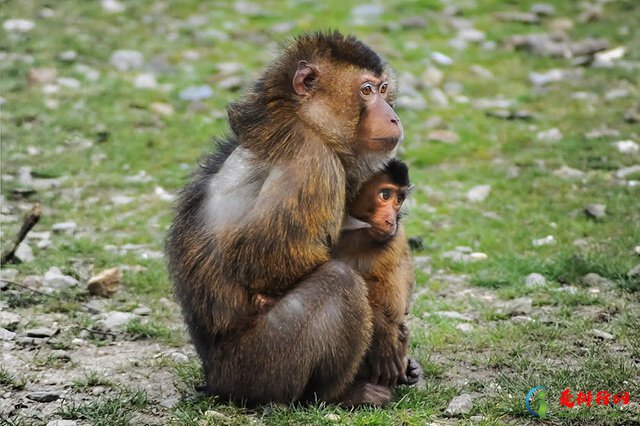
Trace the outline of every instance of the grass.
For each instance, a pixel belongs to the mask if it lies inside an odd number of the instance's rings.
[[[615,177],[616,170],[640,163],[639,154],[621,154],[610,145],[617,140],[640,140],[638,125],[622,119],[627,110],[639,107],[640,5],[633,0],[604,3],[602,17],[594,22],[580,22],[580,3],[549,0],[556,14],[537,25],[498,21],[495,12],[526,10],[536,1],[458,1],[459,17],[471,20],[495,47],[472,43],[458,51],[448,43],[456,35],[444,12],[444,1],[384,1],[384,14],[357,26],[348,1],[296,2],[257,1],[259,14],[240,14],[231,2],[126,2],[127,12],[108,14],[93,2],[3,0],[3,20],[22,17],[36,23],[30,33],[1,33],[0,50],[6,53],[1,70],[2,247],[19,229],[22,215],[38,200],[44,210],[36,231],[50,230],[54,223],[72,221],[78,224],[75,234],[54,233],[49,249],[34,248],[35,261],[14,266],[21,275],[42,275],[53,265],[83,281],[89,271],[127,264],[120,290],[108,306],[128,312],[139,303],[152,308],[151,319],[129,323],[124,338],[169,346],[185,345],[178,319],[162,300],[173,298],[163,259],[158,257],[172,215],[170,202],[157,195],[158,187],[172,193],[182,186],[202,153],[211,149],[210,138],[228,130],[224,111],[272,59],[280,43],[301,32],[327,27],[353,32],[386,56],[406,88],[428,68],[432,51],[451,56],[451,66],[437,66],[445,75],[438,87],[446,91],[447,83],[459,83],[462,97],[449,96],[448,107],[431,102],[429,90],[417,84],[412,90],[427,100],[426,110],[398,109],[407,135],[400,154],[409,163],[414,189],[405,221],[409,236],[423,237],[425,249],[415,254],[429,260],[417,264],[411,348],[425,370],[426,388],[399,388],[390,408],[345,411],[332,406],[267,406],[251,410],[201,396],[192,389],[203,380],[198,362],[162,364],[171,373],[182,400],[159,421],[177,424],[425,424],[445,421],[442,413],[453,396],[470,392],[475,405],[459,422],[471,424],[470,416],[483,416],[479,424],[537,424],[524,407],[526,391],[541,384],[549,390],[551,424],[631,424],[639,422],[640,368],[640,278],[626,275],[640,261],[633,251],[640,243],[640,188]],[[572,18],[571,38],[600,37],[608,39],[611,47],[626,46],[624,59],[637,68],[574,68],[570,60],[545,58],[503,47],[510,35],[550,31],[556,18]],[[72,385],[76,393],[97,385],[110,387],[108,394],[61,406],[60,416],[95,424],[132,424],[131,407],[146,416],[157,401],[138,391],[124,390],[92,371]],[[68,318],[63,340],[51,343],[65,349],[94,320],[79,311],[89,298],[82,288],[47,296],[12,286],[0,296],[10,311]],[[565,410],[558,405],[559,393],[564,389],[630,391],[636,408],[595,407]],[[54,94],[27,82],[27,72],[32,68],[56,68],[58,76],[78,79],[79,89],[60,87]],[[510,99],[513,109],[533,112],[532,120],[501,120],[474,106],[476,99]],[[133,48],[145,56],[145,70],[118,71],[108,63],[112,51]],[[59,179],[59,185],[22,198],[13,191],[31,187],[18,179],[22,167],[31,167],[31,177]],[[545,72],[554,68],[578,70],[575,77],[536,89],[528,80],[529,72]],[[500,304],[521,297],[532,298],[531,322],[515,323]],[[461,137],[457,145],[430,141],[427,121],[435,116]],[[459,264],[441,256],[458,245],[488,254],[486,261]],[[243,89],[219,89],[221,64],[238,63]],[[193,105],[178,98],[182,88],[210,84],[216,95]],[[491,193],[483,203],[468,203],[465,192],[481,183],[491,185]],[[1,368],[0,385],[15,389],[25,386],[24,375]],[[155,72],[158,89],[136,89],[132,84],[138,73]],[[471,315],[470,330],[460,329],[460,321],[424,313],[454,311]],[[553,173],[564,165],[586,172],[582,179],[561,179]],[[606,204],[606,217],[595,221],[583,211],[588,203]],[[523,280],[533,271],[546,277],[546,285],[528,289]],[[537,132],[558,128],[563,137],[556,141],[539,141]],[[587,139],[587,132],[604,127],[618,131],[618,135]],[[592,288],[582,281],[587,273],[597,273],[607,281]],[[42,354],[33,360],[46,370],[63,367]],[[163,116],[153,109],[156,102],[170,105],[175,113]],[[534,246],[532,240],[554,235],[554,245]],[[478,78],[470,69],[477,64],[494,75]],[[605,341],[591,334],[594,329],[612,333],[613,339]],[[61,51],[75,50],[76,61],[60,60]],[[612,89],[625,89],[629,95],[608,100]],[[424,18],[425,27],[406,25],[408,18]],[[113,196],[131,196],[129,204],[114,203]],[[202,25],[193,24],[195,15],[207,18]],[[93,340],[88,344],[109,347],[108,342]],[[31,424],[17,417],[7,422]]]

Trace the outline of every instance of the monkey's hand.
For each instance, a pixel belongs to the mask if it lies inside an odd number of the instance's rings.
[[[405,355],[398,345],[388,341],[377,341],[374,337],[374,341],[369,351],[367,359],[371,369],[371,373],[370,382],[372,383],[390,387],[409,382],[406,375],[407,369],[407,360]]]
[[[419,380],[422,375],[422,369],[419,363],[415,359],[411,358],[406,358],[406,365],[407,365],[405,373],[406,381],[398,381],[398,384],[401,384],[411,386],[416,384]]]

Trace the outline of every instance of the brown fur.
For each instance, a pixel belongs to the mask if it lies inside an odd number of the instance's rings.
[[[375,384],[389,386],[413,383],[417,379],[415,370],[417,363],[410,364],[407,355],[409,336],[405,321],[409,310],[411,291],[414,283],[413,264],[403,226],[398,223],[400,209],[402,202],[384,202],[377,198],[381,188],[393,188],[393,200],[398,193],[406,194],[409,186],[400,187],[384,172],[380,172],[363,185],[361,192],[349,207],[348,212],[361,221],[371,224],[371,228],[361,229],[343,232],[340,242],[334,249],[333,257],[349,264],[364,277],[368,290],[368,300],[373,312],[373,340],[359,375]],[[393,228],[385,227],[383,218],[389,218],[390,213],[393,218]]]
[[[354,38],[335,33],[300,36],[265,73],[243,100],[228,106],[231,134],[220,145],[217,153],[204,158],[192,181],[182,190],[166,245],[170,273],[189,331],[204,368],[207,392],[246,403],[280,402],[285,403],[302,400],[347,401],[342,395],[349,395],[348,404],[372,403],[379,406],[389,400],[386,390],[352,382],[370,344],[373,324],[365,282],[349,265],[330,258],[330,247],[339,237],[346,199],[352,197],[360,183],[381,167],[402,134],[399,124],[387,123],[388,133],[397,137],[393,144],[361,139],[362,128],[368,128],[357,91],[365,74],[384,81],[388,72],[379,56]],[[277,295],[278,299],[266,312],[256,305],[255,294]],[[302,77],[305,83],[294,90],[292,81]]]

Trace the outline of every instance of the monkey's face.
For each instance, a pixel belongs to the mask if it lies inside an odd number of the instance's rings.
[[[356,81],[357,91],[361,113],[358,124],[357,135],[357,146],[360,152],[378,152],[385,153],[393,151],[403,137],[403,130],[402,125],[392,106],[392,88],[386,75],[379,77],[363,74]]]
[[[370,228],[363,229],[363,232],[367,232],[372,239],[379,242],[383,242],[394,236],[397,232],[400,215],[400,210],[404,201],[406,198],[408,189],[392,182],[388,175],[382,174],[374,177],[371,181],[367,182],[361,190],[349,211],[350,215],[362,221],[371,224]]]

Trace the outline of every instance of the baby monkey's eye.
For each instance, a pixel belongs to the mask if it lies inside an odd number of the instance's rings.
[[[382,200],[387,201],[388,201],[391,195],[391,190],[389,189],[384,189],[379,192],[379,196]]]
[[[363,95],[367,96],[373,93],[373,88],[371,84],[369,83],[367,83],[363,85],[360,90]]]

